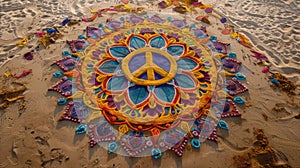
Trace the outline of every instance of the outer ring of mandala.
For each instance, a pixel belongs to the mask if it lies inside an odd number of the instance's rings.
[[[88,88],[86,93],[84,97],[85,99],[85,104],[95,107],[95,103],[98,104],[106,121],[112,125],[113,131],[116,135],[119,134],[119,137],[127,136],[128,128],[126,128],[126,124],[130,129],[137,131],[143,131],[142,129],[134,129],[130,123],[135,121],[129,119],[125,122],[118,123],[111,118],[107,116],[107,114],[102,112],[109,110],[106,106],[97,100],[93,95],[95,90],[98,88],[92,85],[87,82],[93,72],[89,69],[81,68],[83,82],[84,88]],[[191,130],[189,130],[193,125],[195,119],[200,118],[203,114],[208,115],[208,109],[206,109],[210,107],[205,107],[209,101],[208,99],[204,100],[199,100],[199,110],[192,118],[186,119],[184,115],[179,115],[174,118],[170,121],[165,122],[160,124],[159,126],[150,122],[146,122],[153,126],[148,128],[144,131],[149,131],[155,128],[163,130],[167,130],[179,126],[187,133]],[[210,64],[208,72],[211,77],[211,85],[208,90],[210,95],[211,95],[216,84],[217,80],[217,71],[212,58],[207,51],[208,49],[199,44],[195,38],[191,35],[187,35],[186,33],[182,33],[184,38],[188,44],[196,44],[196,46],[201,48],[202,52],[202,57]],[[93,49],[99,50],[99,45],[101,50],[105,50],[106,46],[101,44],[113,45],[112,40],[103,39],[95,44],[88,47],[85,51],[82,62],[81,67],[88,67],[88,64],[97,64],[92,56]],[[170,32],[175,32],[180,34],[181,30],[176,28],[160,24],[154,24],[153,23],[149,24],[140,25],[128,29],[134,30],[138,30],[143,27],[155,29],[162,32],[165,28],[165,33]],[[94,118],[93,114],[97,114],[94,116],[101,116],[101,114],[95,110],[87,122],[93,123]],[[128,30],[126,29],[109,35],[112,37],[122,32],[128,32]],[[106,59],[106,54],[101,54],[102,59]],[[103,147],[107,148],[107,144],[103,142]],[[119,128],[116,130],[114,127],[119,124]],[[111,114],[117,114],[114,109]],[[154,123],[159,123],[159,121],[153,120]],[[126,153],[131,156],[136,156],[129,153]],[[119,115],[120,119],[125,116]],[[150,138],[149,133],[146,137]],[[156,135],[152,138],[157,139]],[[159,134],[163,135],[163,131]],[[148,153],[145,155],[149,155],[152,153]],[[100,119],[99,121],[105,121]],[[182,134],[182,137],[186,136]],[[169,124],[171,122],[172,126]],[[148,124],[142,123],[146,125]],[[176,31],[173,30],[176,29]],[[101,80],[101,78],[98,79]]]
[[[177,70],[177,65],[173,57],[166,52],[162,52],[161,50],[152,48],[145,47],[132,52],[123,59],[121,64],[124,75],[131,81],[139,85],[150,85],[154,86],[159,85],[166,83],[175,77]],[[146,80],[138,78],[139,75],[134,75],[129,69],[129,63],[132,59],[133,58],[138,56],[136,55],[142,53],[146,53],[145,58],[146,56],[146,62],[150,65],[145,64],[147,65],[142,67],[141,68],[140,72],[146,71],[149,73],[149,68],[150,70],[151,68],[152,74],[148,74],[153,79],[149,80],[150,79]],[[170,72],[167,72],[161,69],[160,74],[163,78],[155,81],[154,72],[155,71],[159,72],[159,71],[160,70],[155,67],[150,67],[154,64],[150,64],[148,63],[153,63],[153,59],[152,55],[146,55],[151,52],[152,53],[158,53],[169,61],[170,67]]]

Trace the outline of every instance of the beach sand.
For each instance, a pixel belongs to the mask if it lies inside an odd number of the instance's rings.
[[[25,95],[25,99],[9,104],[8,108],[0,111],[0,168],[5,167],[99,167],[103,168],[118,167],[207,167],[215,168],[237,167],[243,163],[236,163],[235,159],[250,151],[256,139],[257,129],[262,129],[270,145],[275,152],[279,162],[286,163],[295,168],[300,167],[300,129],[299,113],[300,109],[300,21],[300,5],[298,0],[246,1],[239,0],[203,1],[214,6],[215,11],[229,19],[235,28],[249,37],[256,48],[267,55],[270,61],[272,71],[282,73],[297,85],[296,95],[291,96],[286,93],[271,87],[267,75],[261,72],[263,67],[257,65],[258,61],[250,56],[249,50],[241,45],[235,40],[221,34],[222,26],[218,19],[211,18],[212,25],[207,28],[209,34],[214,34],[222,41],[231,42],[231,51],[237,52],[237,58],[246,68],[242,71],[247,77],[247,81],[243,82],[250,90],[242,95],[246,98],[246,106],[239,107],[242,117],[224,119],[229,125],[229,131],[218,131],[219,139],[218,143],[207,141],[201,145],[200,151],[186,148],[183,157],[179,157],[171,152],[165,152],[160,160],[155,160],[150,157],[138,158],[132,158],[114,154],[108,154],[106,150],[100,147],[89,148],[87,135],[75,135],[76,124],[65,121],[57,122],[65,108],[57,105],[58,93],[48,92],[48,88],[58,81],[51,75],[59,69],[55,66],[51,66],[55,61],[61,59],[61,52],[69,47],[65,44],[66,40],[75,39],[82,33],[86,26],[96,26],[105,18],[97,18],[96,21],[64,28],[64,36],[46,49],[40,49],[34,53],[34,58],[30,61],[24,59],[23,55],[36,47],[37,40],[31,40],[28,45],[22,48],[15,45],[21,39],[50,25],[58,24],[67,16],[81,17],[90,15],[90,9],[97,9],[105,7],[110,4],[99,1],[75,0],[67,0],[62,2],[50,1],[9,1],[1,0],[0,58],[1,62],[0,74],[10,71],[19,74],[28,69],[32,69],[32,73],[22,79],[1,79],[1,89],[19,87],[23,85],[11,85],[15,81],[23,84],[28,89],[18,95]],[[264,155],[255,155],[256,160],[269,160]],[[151,6],[151,11],[156,10]],[[117,2],[111,5],[121,4]],[[25,103],[26,109],[22,108]]]

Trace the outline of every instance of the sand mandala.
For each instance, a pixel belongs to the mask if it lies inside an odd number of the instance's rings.
[[[156,15],[147,14],[143,16],[133,15],[124,16],[117,20],[108,19],[106,23],[101,23],[96,27],[86,27],[86,36],[81,35],[80,39],[67,41],[71,49],[63,52],[64,58],[55,62],[63,71],[54,73],[54,77],[61,77],[60,81],[49,89],[60,93],[64,98],[59,98],[58,105],[66,104],[65,112],[61,115],[61,120],[67,120],[79,123],[75,134],[87,134],[90,139],[90,148],[98,144],[112,153],[135,157],[151,156],[156,159],[160,158],[165,150],[173,150],[178,156],[182,156],[185,146],[189,145],[199,150],[201,145],[206,139],[216,141],[218,137],[216,132],[218,128],[228,130],[228,124],[220,118],[241,116],[235,104],[245,104],[244,99],[238,95],[248,90],[240,81],[246,78],[239,71],[242,65],[233,57],[234,53],[228,53],[230,44],[221,42],[214,37],[210,38],[206,31],[205,27],[197,27],[193,22]]]

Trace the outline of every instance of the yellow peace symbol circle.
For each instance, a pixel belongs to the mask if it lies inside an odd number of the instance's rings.
[[[136,84],[141,85],[147,85],[154,86],[163,84],[168,82],[175,77],[175,76],[177,72],[177,64],[175,60],[171,55],[164,51],[159,49],[145,47],[147,48],[142,48],[134,51],[127,55],[122,61],[121,67],[124,74],[127,78],[129,80]],[[143,52],[145,55],[145,64],[140,67],[136,70],[132,72],[130,70],[129,64],[131,60],[135,57],[142,56]],[[153,53],[157,53],[159,55],[163,57],[169,62],[170,68],[169,72],[154,63],[153,58]],[[145,73],[147,74],[147,79],[141,79],[140,76]],[[155,73],[159,74],[162,78],[160,79],[155,79]]]

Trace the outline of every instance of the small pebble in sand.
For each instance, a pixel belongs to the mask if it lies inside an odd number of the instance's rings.
[[[263,73],[268,73],[269,71],[269,67],[267,66],[265,66],[262,70]]]
[[[84,35],[80,35],[79,34],[78,39],[85,39],[85,36]]]
[[[129,3],[129,0],[121,0],[122,3],[127,4]]]
[[[163,9],[167,7],[168,7],[167,3],[163,1],[161,2],[160,3],[159,1],[158,6]]]
[[[101,23],[99,24],[98,25],[99,28],[103,27],[103,23]]]
[[[62,25],[65,26],[69,21],[70,23],[70,18],[67,18],[62,21]]]
[[[272,78],[274,77],[270,78],[270,80],[274,85],[278,87],[279,86],[279,82],[274,78]]]
[[[53,28],[50,28],[46,30],[47,34],[51,34],[59,32],[57,30]]]
[[[71,55],[71,52],[67,50],[66,50],[62,52],[62,55],[65,56]]]
[[[50,37],[49,40],[51,43],[55,43],[56,41],[56,39],[52,37]]]
[[[221,33],[225,35],[229,35],[231,33],[232,29],[230,28],[225,28],[227,29],[223,29]]]
[[[210,38],[212,41],[216,41],[217,39],[217,37],[215,36],[210,36]]]
[[[34,57],[32,52],[28,52],[24,54],[24,58],[27,60],[33,60],[33,56]]]
[[[236,58],[236,53],[234,52],[230,52],[229,54],[228,52],[228,57],[231,58]]]
[[[36,32],[36,35],[39,37],[41,37],[45,35],[47,33],[43,32]]]
[[[22,47],[26,45],[28,41],[28,39],[26,38],[24,38],[16,44],[21,47]]]
[[[210,8],[206,8],[205,11],[207,13],[212,13],[212,10],[214,9]]]
[[[227,19],[226,18],[222,18],[220,19],[221,23],[226,23],[227,21]]]

